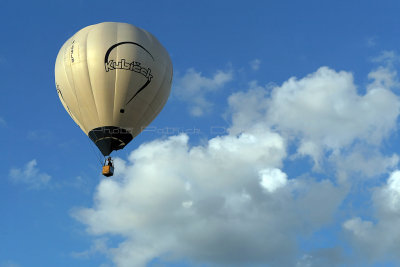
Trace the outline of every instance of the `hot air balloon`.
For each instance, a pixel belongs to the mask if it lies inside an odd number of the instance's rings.
[[[126,23],[105,22],[83,28],[66,41],[58,53],[55,65],[55,82],[59,98],[64,107],[74,121],[93,142],[105,157],[109,156],[111,152],[123,148],[147,126],[151,123],[163,108],[170,94],[173,72],[172,63],[167,51],[152,34],[142,29]],[[109,172],[103,170],[104,175],[112,175],[112,164],[104,164],[103,168],[109,166]]]

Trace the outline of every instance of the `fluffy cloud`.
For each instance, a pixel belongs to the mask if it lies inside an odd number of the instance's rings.
[[[51,177],[51,176],[45,173],[39,171],[37,167],[37,163],[36,159],[34,159],[30,161],[22,168],[11,168],[9,172],[9,177],[13,182],[17,183],[26,184],[29,188],[34,189],[38,189],[46,185],[50,181]]]
[[[232,72],[217,71],[212,78],[204,77],[201,72],[197,72],[193,69],[189,69],[184,76],[178,78],[175,85],[173,89],[174,94],[180,99],[186,102],[189,107],[189,111],[192,116],[201,116],[206,113],[211,111],[213,105],[211,101],[207,99],[208,95],[213,93],[225,86],[225,84],[232,80],[233,77]]]
[[[300,80],[293,78],[273,90],[268,115],[268,121],[283,131],[304,138],[298,151],[309,152],[303,145],[309,142],[324,146],[330,149],[339,149],[350,144],[357,139],[362,139],[369,143],[378,143],[394,128],[399,111],[399,102],[396,95],[387,89],[378,87],[371,87],[365,95],[359,95],[354,84],[352,74],[342,71],[338,73],[324,66],[316,72]]]
[[[73,216],[87,226],[88,232],[98,240],[105,236],[116,235],[124,239],[117,246],[109,247],[102,243],[101,252],[109,256],[117,266],[143,266],[154,258],[170,261],[188,259],[195,264],[225,265],[318,266],[344,262],[340,248],[334,247],[305,251],[299,248],[299,239],[306,239],[324,227],[334,224],[334,216],[351,188],[348,183],[337,183],[334,178],[357,174],[362,176],[375,177],[396,167],[400,158],[395,154],[385,155],[379,149],[382,141],[394,131],[399,110],[399,99],[390,91],[396,84],[396,74],[385,67],[370,73],[371,82],[363,95],[358,91],[350,72],[340,72],[324,67],[301,79],[291,78],[280,86],[262,86],[252,83],[249,90],[231,95],[228,100],[232,123],[226,135],[215,137],[197,146],[190,146],[188,135],[182,134],[144,144],[130,154],[128,161],[117,158],[115,178],[102,180],[96,191],[93,207],[74,209]],[[232,78],[225,74],[220,77],[206,78],[190,69],[177,85],[179,97],[189,100],[202,111],[194,114],[201,115],[206,105],[206,93],[221,87]],[[397,221],[393,210],[400,198],[396,196],[399,183],[392,181],[374,193],[374,202],[392,228]],[[383,231],[383,226],[355,217],[344,222],[343,227],[355,243],[370,244],[373,239],[367,234],[370,230],[377,239]],[[332,163],[336,171],[319,175],[319,179],[312,179],[312,171],[306,166],[297,172],[304,175],[290,178],[284,164],[288,160],[296,161],[300,156],[311,156],[317,166],[322,162]],[[288,153],[293,146],[296,150],[293,155]],[[390,210],[387,203],[395,203]],[[383,197],[390,195],[390,201]]]
[[[260,179],[260,183],[264,190],[265,190],[271,193],[282,187],[284,187],[287,183],[287,175],[284,173],[279,169],[273,168],[275,169],[262,169],[259,173]]]
[[[399,156],[396,154],[388,155],[384,155],[375,148],[372,148],[368,146],[358,145],[354,145],[351,150],[344,154],[337,154],[329,156],[329,160],[336,168],[336,172],[337,176],[341,181],[345,181],[351,176],[356,177],[361,176],[364,178],[373,178],[378,176],[381,174],[385,174],[398,167],[399,160]]]
[[[117,178],[112,180],[103,180],[98,187],[93,208],[81,208],[73,213],[76,218],[87,225],[87,231],[94,235],[116,234],[124,237],[125,241],[116,248],[109,249],[116,266],[142,266],[155,257],[162,257],[166,260],[188,258],[197,263],[206,263],[236,265],[269,263],[282,264],[293,264],[297,251],[296,239],[300,235],[309,233],[332,220],[332,215],[344,197],[346,191],[325,180],[318,182],[312,179],[297,179],[292,181],[279,169],[282,165],[282,159],[286,156],[284,140],[278,135],[265,130],[264,132],[246,133],[236,136],[224,136],[211,139],[206,146],[189,147],[187,135],[173,136],[166,140],[158,140],[143,145],[131,154],[127,163],[121,160],[116,161]],[[319,199],[325,199],[323,205]]]
[[[291,78],[280,86],[263,88],[254,84],[249,91],[236,93],[230,97],[229,102],[233,120],[231,131],[236,133],[253,126],[258,123],[263,122],[276,129],[285,137],[299,140],[297,151],[299,155],[311,156],[318,166],[325,151],[331,151],[336,153],[358,141],[377,146],[386,137],[396,129],[396,120],[400,110],[400,103],[398,97],[389,90],[394,84],[395,75],[387,69],[379,69],[369,75],[372,81],[364,95],[359,95],[351,73],[343,71],[338,72],[323,66],[315,72],[301,79]]]
[[[354,217],[348,220],[343,224],[343,228],[347,231],[355,250],[372,262],[382,260],[395,258],[400,259],[400,249],[398,245],[400,240],[400,230],[398,226],[400,223],[400,171],[396,169],[390,176],[384,185],[375,189],[372,200],[375,213],[373,220],[369,219],[363,219],[359,217]]]

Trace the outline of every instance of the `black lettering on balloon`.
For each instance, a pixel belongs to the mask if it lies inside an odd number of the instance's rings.
[[[107,72],[118,69],[131,71],[139,74],[145,77],[147,80],[135,94],[129,99],[125,105],[129,104],[139,93],[149,85],[153,77],[154,77],[152,73],[150,68],[143,66],[141,62],[133,60],[134,61],[129,61],[123,58],[118,61],[112,60],[114,59],[109,60],[109,57],[113,49],[121,45],[129,44],[136,46],[140,48],[148,54],[154,62],[154,58],[150,52],[140,44],[133,42],[126,42],[122,42],[112,45],[106,52],[104,61],[105,67],[105,71]],[[120,113],[124,113],[124,109],[120,109]]]

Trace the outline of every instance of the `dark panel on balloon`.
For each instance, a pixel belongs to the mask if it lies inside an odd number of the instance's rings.
[[[125,129],[113,126],[102,126],[104,127],[99,127],[92,130],[88,133],[89,138],[95,143],[104,156],[108,156],[112,151],[118,150],[124,148],[133,138],[131,133]]]

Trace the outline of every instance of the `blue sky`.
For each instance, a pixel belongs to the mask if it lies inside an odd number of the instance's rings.
[[[51,266],[394,266],[400,265],[398,241],[400,237],[400,190],[398,117],[400,113],[399,83],[400,5],[397,1],[85,1],[3,1],[1,5],[0,79],[0,116],[2,173],[0,180],[0,267]],[[154,33],[170,54],[175,69],[171,96],[164,109],[147,130],[134,139],[124,150],[113,154],[116,159],[116,174],[111,180],[100,176],[99,153],[68,115],[59,101],[54,83],[54,65],[58,51],[66,40],[83,27],[104,21],[127,22]]]

